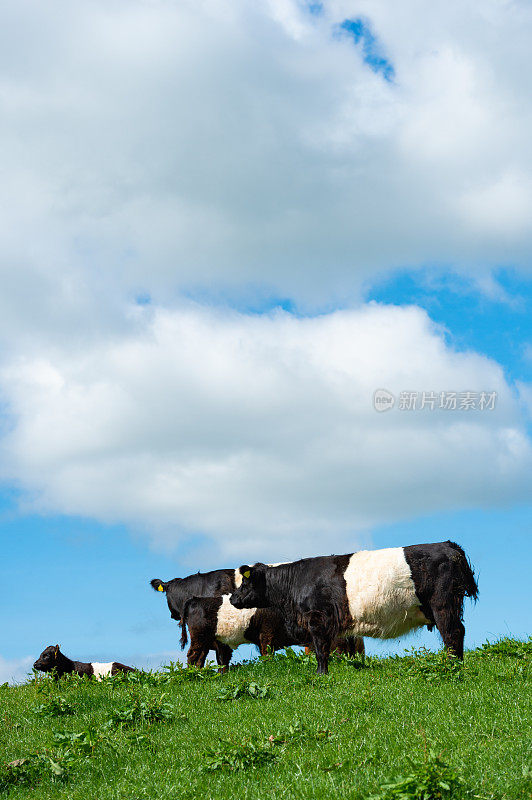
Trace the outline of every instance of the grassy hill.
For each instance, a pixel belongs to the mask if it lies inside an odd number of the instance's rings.
[[[520,800],[532,797],[532,765],[530,735],[532,728],[531,680],[532,643],[506,639],[467,653],[463,667],[442,653],[412,652],[401,658],[367,659],[366,664],[342,658],[332,660],[329,676],[316,677],[314,658],[287,653],[239,665],[223,676],[212,668],[188,670],[172,664],[161,673],[141,673],[125,678],[108,678],[101,683],[67,676],[57,683],[44,676],[17,687],[0,686],[0,797],[136,800],[143,798],[217,799],[346,798],[490,798]]]

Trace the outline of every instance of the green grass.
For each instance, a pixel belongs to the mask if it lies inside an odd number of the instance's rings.
[[[214,799],[349,798],[353,800],[435,800],[453,798],[521,800],[532,797],[531,705],[532,643],[505,639],[466,654],[464,667],[442,654],[411,650],[403,658],[367,659],[366,665],[344,658],[331,660],[329,676],[316,677],[314,657],[279,654],[234,667],[226,676],[214,669],[188,670],[172,664],[166,671],[96,681],[67,677],[58,682],[42,676],[18,687],[0,686],[0,797],[135,800],[146,798]]]

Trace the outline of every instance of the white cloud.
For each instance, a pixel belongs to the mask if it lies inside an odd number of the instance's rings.
[[[522,176],[510,173],[506,173],[491,180],[488,185],[476,188],[465,193],[462,197],[462,202],[464,209],[464,214],[472,228],[478,229],[480,233],[488,238],[498,238],[502,235],[506,235],[510,241],[514,235],[529,229],[532,216],[532,180],[526,179]]]
[[[315,306],[355,297],[361,282],[382,269],[439,262],[482,271],[509,261],[529,271],[532,252],[529,218],[531,169],[529,139],[532,105],[527,78],[530,72],[532,12],[527,2],[436,0],[432,3],[355,0],[326,3],[323,16],[309,15],[300,2],[247,2],[243,0],[78,2],[5,0],[1,14],[0,100],[3,108],[0,160],[2,187],[0,246],[4,275],[0,319],[5,335],[26,335],[28,327],[55,331],[59,338],[80,328],[117,327],[116,305],[142,288],[164,303],[184,288],[263,287]],[[344,18],[365,15],[395,68],[395,83],[388,83],[363,62],[361,49],[332,31]]]
[[[293,298],[300,307],[328,308],[355,300],[360,289],[382,270],[437,263],[475,272],[475,284],[498,296],[490,269],[504,262],[528,271],[532,263],[530,126],[532,105],[528,84],[532,11],[526,2],[331,0],[322,16],[311,15],[296,0],[103,1],[6,0],[0,12],[0,101],[4,120],[0,137],[0,276],[1,394],[11,417],[0,450],[3,479],[20,484],[35,508],[123,521],[147,530],[157,544],[176,545],[198,531],[226,555],[267,556],[265,540],[280,557],[311,551],[324,534],[339,545],[380,522],[439,509],[506,503],[526,497],[531,452],[519,406],[498,365],[478,355],[454,353],[421,310],[368,307],[311,318],[222,314],[180,305],[183,294]],[[379,385],[391,389],[491,389],[500,393],[497,411],[483,415],[374,413],[370,395]],[[343,19],[365,16],[396,71],[391,83],[364,63],[362,49],[336,31]],[[124,308],[140,291],[152,295],[152,306],[124,314]],[[528,388],[520,387],[524,407]]]
[[[355,311],[340,311],[315,318],[298,318],[286,313],[259,316],[209,311],[191,305],[177,311],[139,312],[138,330],[85,350],[71,344],[12,360],[0,377],[13,422],[1,449],[4,478],[26,488],[38,510],[86,515],[108,521],[122,520],[147,532],[157,546],[180,547],[193,534],[202,534],[210,549],[234,561],[243,555],[276,559],[313,551],[326,540],[328,550],[347,546],[375,524],[446,509],[496,506],[529,499],[532,452],[518,404],[497,363],[475,353],[455,353],[422,310],[372,304]],[[381,386],[393,391],[497,391],[498,401],[495,411],[392,411],[379,415],[372,407],[372,393]]]
[[[5,682],[12,683],[20,683],[25,680],[33,662],[35,660],[33,656],[28,656],[17,659],[7,659],[0,655],[0,684]]]

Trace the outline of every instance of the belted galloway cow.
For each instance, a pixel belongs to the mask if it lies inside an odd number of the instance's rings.
[[[70,659],[61,652],[58,644],[46,647],[39,657],[34,663],[33,668],[40,671],[47,672],[52,672],[57,679],[66,674],[76,673],[81,676],[93,677],[100,681],[104,677],[116,675],[118,673],[124,673],[136,671],[134,668],[123,664],[119,662],[81,662]]]
[[[237,608],[272,608],[282,616],[288,635],[299,641],[311,638],[318,662],[318,673],[327,673],[331,644],[337,636],[366,636],[383,639],[396,638],[420,626],[437,627],[445,646],[459,658],[463,658],[464,625],[462,621],[464,595],[477,600],[478,590],[473,571],[462,548],[453,542],[426,544],[304,559],[277,566],[262,564],[240,566],[242,584],[231,595],[231,603]]]
[[[157,578],[151,579],[150,584],[154,590],[165,593],[172,620],[181,621],[186,603],[193,597],[218,597],[230,593],[240,584],[241,576],[238,574],[238,583],[235,577],[236,569],[219,569],[204,573],[198,573],[182,578],[175,578],[166,582]],[[213,640],[211,647],[215,650],[218,665],[225,665],[229,663],[232,653],[232,648],[220,641]]]
[[[221,665],[226,668],[230,663],[232,652],[242,644],[249,643],[257,646],[262,656],[280,649],[294,645],[306,645],[308,640],[300,641],[289,635],[281,615],[272,608],[237,609],[231,603],[228,594],[220,597],[193,597],[185,603],[180,623],[182,629],[181,644],[183,648],[187,643],[187,625],[190,635],[190,645],[187,655],[187,664],[203,668],[209,650],[215,648],[216,644],[226,646],[221,653]],[[339,637],[333,644],[332,649],[349,655],[364,654],[364,644],[362,639],[349,637]]]
[[[248,642],[258,645],[262,655],[269,647],[274,650],[294,644],[307,644],[310,640],[308,636],[301,641],[287,635],[281,617],[275,617],[275,622],[272,615],[259,615],[252,627],[253,639],[244,636],[247,627],[243,615],[237,613],[235,608],[228,610],[228,602],[221,604],[220,599],[223,595],[229,595],[243,583],[241,570],[228,568],[215,570],[203,573],[199,572],[183,578],[175,578],[166,582],[157,578],[151,579],[150,584],[154,590],[165,593],[167,602],[172,619],[182,622],[188,604],[193,600],[197,601],[201,598],[206,598],[209,602],[203,604],[196,602],[194,606],[188,608],[188,613],[194,611],[194,633],[191,629],[191,644],[187,656],[187,663],[202,666],[210,648],[215,650],[217,663],[225,667],[230,663],[233,649],[239,645],[228,644],[225,640],[225,635],[216,635],[217,630],[227,631],[231,625],[233,629],[229,636],[232,642],[241,637],[240,644]],[[351,656],[364,653],[364,642],[358,638],[341,638],[335,644],[333,649]],[[181,643],[182,647],[186,642],[186,632],[185,639]]]

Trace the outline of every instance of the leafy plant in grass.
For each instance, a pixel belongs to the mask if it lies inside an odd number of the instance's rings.
[[[316,664],[316,659],[315,654],[311,652],[306,654],[304,651],[297,652],[290,647],[286,647],[284,654],[280,652],[275,653],[275,660],[286,660],[293,663],[306,664]]]
[[[221,668],[209,662],[202,668],[193,666],[184,666],[179,662],[174,662],[170,661],[168,665],[163,665],[164,674],[167,675],[167,680],[175,679],[187,681],[199,681],[210,680],[214,678],[219,678],[221,674],[220,670]]]
[[[122,708],[115,710],[109,721],[112,725],[116,724],[125,725],[132,725],[138,723],[152,724],[158,722],[169,721],[174,718],[174,712],[172,708],[168,703],[164,702],[165,695],[163,694],[159,699],[155,698],[146,699],[134,694],[130,699],[132,701]]]
[[[255,682],[243,682],[235,685],[222,687],[215,698],[219,701],[230,701],[238,699],[250,697],[256,699],[262,699],[271,697],[271,689],[269,685],[261,685]]]
[[[426,648],[423,647],[411,650],[406,669],[406,674],[412,677],[421,677],[430,682],[443,682],[447,681],[456,682],[462,679],[463,675],[463,663],[451,653],[443,649],[437,652],[430,651]]]
[[[337,663],[345,664],[349,665],[355,669],[366,669],[369,665],[369,660],[366,664],[366,657],[359,654],[352,656],[347,653],[340,652],[336,650],[332,650],[330,656],[331,660]]]
[[[381,785],[379,794],[371,796],[368,800],[451,800],[466,796],[465,784],[462,778],[437,755],[433,750],[429,749],[422,764],[411,763],[411,770],[408,774]]]
[[[475,651],[482,656],[486,656],[493,655],[510,657],[520,659],[525,659],[532,658],[532,636],[525,640],[520,640],[509,637],[503,637],[493,642],[488,641]]]
[[[40,716],[56,717],[73,715],[75,711],[75,706],[70,703],[63,697],[59,696],[60,697],[53,698],[42,704],[34,707],[34,713]]]
[[[61,758],[43,753],[35,753],[11,762],[0,765],[0,792],[4,792],[15,786],[33,786],[45,780],[56,781],[66,779],[66,772],[61,762]]]
[[[269,737],[269,742],[275,745],[279,745],[307,741],[329,741],[333,736],[331,732],[328,728],[312,728],[296,719],[288,728]]]
[[[167,683],[169,677],[167,673],[154,672],[150,670],[138,670],[128,673],[124,672],[120,672],[113,676],[112,675],[112,680],[117,683],[124,683],[129,685],[148,686],[157,686],[163,683]]]
[[[221,739],[219,746],[208,748],[205,752],[205,763],[202,770],[209,772],[225,769],[238,771],[259,768],[277,759],[277,755],[269,745],[244,740],[240,743]]]
[[[46,696],[50,696],[56,693],[60,687],[61,690],[73,686],[77,686],[90,680],[89,676],[81,675],[81,676],[76,673],[66,673],[58,679],[55,675],[55,670],[44,675],[35,670],[32,670],[35,687],[38,694],[42,694]]]
[[[61,755],[70,764],[80,759],[88,760],[93,756],[96,748],[103,744],[113,746],[104,728],[98,728],[94,726],[90,726],[81,732],[59,731],[55,731],[53,734],[54,743],[61,748]]]

